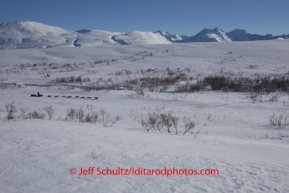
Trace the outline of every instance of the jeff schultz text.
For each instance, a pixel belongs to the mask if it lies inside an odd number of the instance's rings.
[[[185,168],[179,169],[174,167],[170,168],[165,167],[161,169],[151,169],[140,167],[135,168],[133,167],[129,168],[125,168],[119,167],[115,169],[114,169],[107,167],[104,168],[100,167],[96,167],[82,168],[82,166],[79,170],[79,174],[77,175],[95,175],[99,176],[116,175],[124,175],[122,176],[131,175],[137,175],[135,176],[142,175],[160,175],[164,176],[179,175],[199,175],[203,176],[208,175],[219,175],[219,170],[217,169],[200,169],[202,170]]]

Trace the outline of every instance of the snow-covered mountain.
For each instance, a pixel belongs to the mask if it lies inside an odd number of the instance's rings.
[[[111,32],[100,30],[92,30],[85,29],[77,31],[77,37],[74,43],[74,46],[90,46],[109,45],[117,45],[120,44],[116,42],[111,38],[116,35],[121,35],[124,33],[118,32]]]
[[[27,48],[40,47],[42,48],[60,46],[69,46],[73,47],[84,46],[116,45],[141,44],[167,44],[172,43],[161,35],[157,33],[149,32],[145,32],[135,31],[127,33],[117,32],[112,32],[100,30],[91,30],[85,29],[77,31],[76,32],[35,22],[27,21],[23,22],[4,23],[0,24],[0,49]]]
[[[163,32],[159,30],[154,33],[161,35],[171,42],[178,43],[184,42],[188,42],[188,37],[184,35],[172,35],[168,32]]]
[[[247,41],[264,40],[283,39],[287,39],[289,38],[289,34],[287,35],[284,34],[282,35],[273,36],[272,34],[263,35],[255,34],[251,34],[242,29],[236,29],[230,32],[225,32],[222,30],[218,28],[210,29],[206,29],[206,28],[201,31],[195,35],[190,37],[186,36],[175,35],[171,35],[167,32],[163,32],[159,31],[155,32],[163,36],[172,42],[178,43],[193,42],[222,42],[243,41]]]
[[[63,45],[72,45],[78,35],[74,32],[57,27],[54,27],[39,23],[35,22],[31,22],[27,21],[28,22],[22,22],[4,23],[0,24],[0,47],[5,48],[22,48],[41,47],[45,47]]]
[[[284,34],[282,35],[273,36],[272,34],[263,35],[255,34],[251,34],[246,32],[245,30],[241,29],[236,29],[232,31],[228,33],[227,32],[227,36],[233,41],[248,41],[261,40],[265,40],[282,39],[287,39],[289,38],[289,34],[287,35]]]
[[[119,44],[110,38],[113,36],[117,35],[121,35],[124,33],[116,32],[111,32],[99,30],[80,30],[75,32],[57,27],[47,25],[35,22],[26,21],[22,22],[4,23],[0,24],[0,49],[27,48],[40,47],[42,48],[60,46],[69,46],[73,47],[78,46],[93,46],[106,45]]]
[[[127,33],[119,32],[113,32],[98,30],[91,30],[85,29],[77,31],[76,32],[35,22],[26,21],[24,22],[20,22],[4,23],[0,24],[0,49],[31,48],[35,47],[42,48],[62,46],[76,47],[81,46],[119,45],[124,45],[163,44],[176,43],[199,42],[220,42],[243,41],[265,40],[280,39],[285,39],[289,38],[289,35],[274,36],[270,34],[265,35],[251,34],[242,29],[236,29],[228,33],[218,28],[210,29],[204,29],[195,35],[190,37],[183,35],[172,35],[167,32],[158,31],[154,32],[147,32],[135,31]]]
[[[112,39],[122,45],[139,44],[168,44],[172,42],[168,40],[168,39],[161,35],[157,33],[149,32],[134,31],[126,34],[118,35],[113,36]]]
[[[206,28],[194,36],[190,37],[189,40],[191,42],[230,42],[232,41],[227,35],[225,32],[217,28],[211,29],[206,29]]]

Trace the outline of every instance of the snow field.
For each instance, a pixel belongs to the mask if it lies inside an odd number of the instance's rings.
[[[90,77],[92,82],[100,78],[118,80],[144,76],[136,71],[159,68],[155,75],[164,76],[162,69],[169,68],[173,70],[191,68],[188,75],[201,78],[208,75],[220,74],[235,77],[241,76],[254,77],[258,74],[278,77],[287,76],[288,66],[288,41],[277,41],[261,42],[205,43],[166,45],[129,46],[118,47],[114,46],[83,48],[66,48],[11,50],[0,51],[0,76],[5,83],[18,83],[20,87],[11,85],[0,90],[0,131],[0,192],[288,192],[287,182],[289,178],[288,161],[288,128],[276,129],[268,128],[270,115],[288,111],[289,96],[285,93],[278,93],[279,97],[278,102],[270,102],[269,98],[276,93],[262,94],[262,102],[251,103],[248,93],[241,93],[204,91],[195,93],[165,93],[144,91],[144,96],[137,95],[136,91],[122,90],[103,90],[86,92],[81,88],[90,83],[56,83],[52,80],[62,76],[77,76]],[[220,170],[220,175],[212,176],[89,176],[70,175],[69,169],[73,167],[78,168],[100,167],[121,168],[140,167],[154,169],[161,169],[168,167],[200,169],[207,168]],[[170,111],[179,118],[179,131],[183,130],[183,118],[188,117],[196,123],[195,129],[185,135],[161,132],[146,132],[138,121],[146,117],[148,112],[155,112],[159,109],[162,113]],[[111,127],[105,127],[100,123],[93,124],[74,121],[63,121],[69,108],[82,108],[87,112],[98,112],[102,107],[113,117],[118,116],[122,118]],[[42,108],[47,105],[53,105],[55,112],[52,120],[23,119],[19,118],[9,121],[5,120],[5,104],[14,101],[19,114],[20,107],[45,113]],[[99,100],[56,98],[48,98],[47,95],[98,96]],[[115,73],[126,69],[132,71],[132,74],[116,76]],[[95,64],[94,61],[118,59],[108,65],[104,62]],[[39,91],[45,97],[33,98],[29,96]],[[56,68],[42,63],[59,63]],[[50,73],[51,77],[44,77],[43,71]],[[31,66],[20,68],[22,64],[31,63]],[[66,62],[75,66],[63,66]],[[68,90],[67,87],[76,87]]]

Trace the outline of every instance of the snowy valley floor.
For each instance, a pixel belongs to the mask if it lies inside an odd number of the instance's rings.
[[[269,117],[275,114],[288,113],[289,94],[279,92],[277,102],[268,101],[276,93],[260,94],[256,102],[252,103],[248,93],[206,91],[191,93],[164,93],[157,91],[151,92],[145,89],[143,97],[135,91],[125,90],[112,90],[84,91],[79,84],[55,83],[54,79],[60,76],[80,75],[95,80],[102,76],[108,78],[117,71],[128,69],[132,71],[131,77],[138,77],[137,70],[155,67],[173,69],[191,67],[191,75],[202,77],[206,74],[226,74],[233,77],[241,74],[252,78],[256,73],[279,77],[288,75],[288,41],[263,41],[226,44],[207,43],[138,47],[125,47],[83,48],[87,56],[80,56],[79,62],[86,62],[81,68],[59,67],[71,60],[77,55],[66,50],[78,48],[59,48],[57,56],[51,58],[51,62],[55,62],[62,53],[62,60],[57,68],[45,69],[42,64],[20,69],[21,60],[32,63],[49,62],[48,52],[53,53],[54,49],[9,50],[1,51],[1,78],[7,87],[0,89],[0,192],[163,192],[289,192],[288,184],[289,178],[289,127],[278,129],[269,127]],[[78,175],[81,167],[86,169],[90,167],[108,167],[112,169],[138,167],[150,169],[176,168],[181,169],[218,169],[219,175],[206,176],[182,175],[160,176],[152,175],[105,176],[89,175]],[[148,112],[171,112],[179,118],[179,134],[163,132],[147,132],[139,122],[148,115]],[[77,121],[63,121],[69,108],[83,108],[84,112],[99,112],[102,108],[113,118],[119,116],[120,120],[111,126],[105,127],[100,123],[81,123]],[[42,108],[51,104],[56,112],[51,119],[30,119],[16,118],[10,121],[6,120],[5,104],[13,102],[17,110],[16,117],[20,116],[20,109],[29,108],[28,111],[36,111],[45,113]],[[184,117],[190,118],[196,125],[194,129],[183,135]],[[93,67],[85,58],[90,61],[118,58],[116,62],[112,62],[108,65],[97,64]],[[98,96],[98,100],[67,98],[61,98],[64,96]],[[134,55],[136,60],[123,59],[141,51],[146,50],[141,59]],[[41,71],[49,72],[53,77],[46,78]],[[44,97],[29,97],[39,91]],[[76,168],[77,172],[75,175],[70,174],[70,168]],[[251,52],[245,55],[247,49]],[[46,97],[58,95],[61,97]],[[68,90],[67,87],[76,87]],[[209,49],[206,56],[204,52]],[[161,49],[165,51],[155,52]],[[151,58],[150,52],[154,53]],[[12,63],[7,63],[11,59]]]

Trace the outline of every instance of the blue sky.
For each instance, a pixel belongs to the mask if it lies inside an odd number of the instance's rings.
[[[135,30],[144,31],[154,31],[158,30],[171,32],[171,34],[194,35],[204,28],[213,28],[217,27],[227,32],[231,31],[236,28],[245,29],[251,33],[265,34],[270,33],[276,35],[285,34],[289,34],[289,0],[173,0],[75,0],[0,0],[0,23],[4,22],[23,21],[34,21],[75,31],[82,29],[98,29],[110,31],[116,31],[127,32]]]

